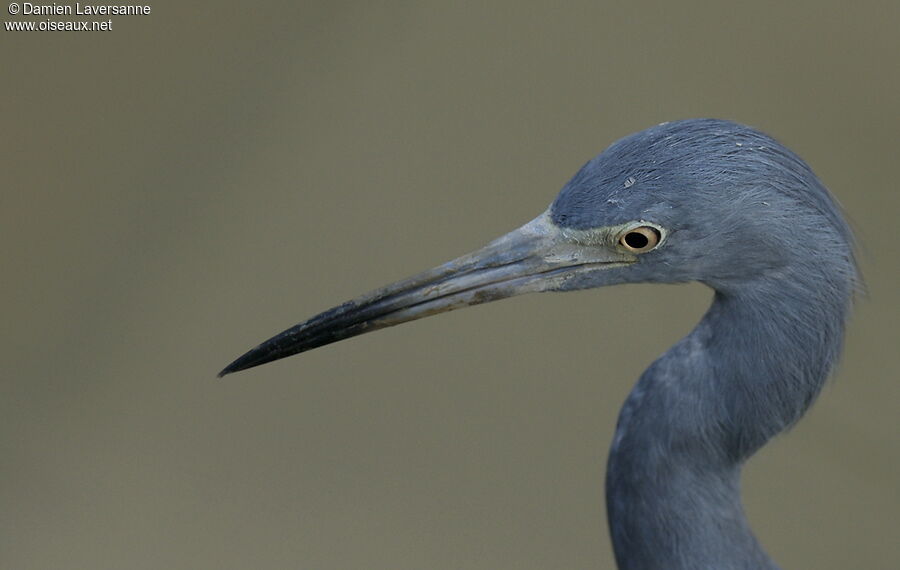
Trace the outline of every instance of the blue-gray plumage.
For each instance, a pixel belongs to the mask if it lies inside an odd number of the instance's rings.
[[[242,356],[220,374],[234,372],[369,331],[453,309],[534,291],[567,291],[624,283],[701,281],[716,291],[711,307],[696,328],[649,367],[623,405],[609,459],[606,485],[608,518],[618,566],[622,569],[745,569],[776,568],[752,534],[739,501],[740,466],[767,441],[800,419],[821,389],[840,352],[846,318],[858,279],[851,233],[834,199],[803,161],[775,140],[753,129],[727,121],[696,119],[661,124],[620,140],[585,165],[562,190],[548,210],[533,221],[473,253],[351,301],[285,331]]]

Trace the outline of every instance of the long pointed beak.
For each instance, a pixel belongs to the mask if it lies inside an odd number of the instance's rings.
[[[303,352],[354,336],[444,312],[527,293],[561,289],[566,281],[584,273],[626,264],[634,260],[632,256],[608,247],[579,243],[550,220],[546,212],[536,219],[480,249],[430,270],[379,289],[326,311],[275,336],[247,352],[220,372],[219,377]]]

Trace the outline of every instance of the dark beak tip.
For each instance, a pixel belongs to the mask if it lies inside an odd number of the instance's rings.
[[[248,351],[236,359],[218,373],[217,377],[221,378],[226,375],[245,370],[283,358],[302,351],[303,350],[286,350],[281,346],[286,335],[290,338],[290,328],[289,330],[268,340]]]
[[[246,353],[232,362],[217,374],[217,378],[221,378],[227,375],[247,369],[264,363],[270,361],[267,359],[261,358],[256,349],[254,349]]]
[[[237,360],[220,371],[216,376],[216,378],[222,378],[225,376],[241,370],[243,369],[236,366]]]

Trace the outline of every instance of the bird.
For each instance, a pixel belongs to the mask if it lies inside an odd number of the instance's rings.
[[[650,365],[640,376],[621,408],[608,456],[605,486],[608,525],[616,563],[621,570],[685,569],[749,570],[778,568],[750,529],[740,498],[740,475],[743,464],[772,438],[793,426],[813,404],[839,358],[853,301],[861,285],[853,234],[838,202],[801,157],[759,130],[727,120],[702,118],[662,123],[618,140],[586,164],[566,183],[547,210],[531,221],[474,252],[334,307],[265,341],[231,363],[219,375],[233,373],[354,336],[455,309],[534,292],[582,290],[620,284],[701,282],[713,290],[711,305],[694,329]]]

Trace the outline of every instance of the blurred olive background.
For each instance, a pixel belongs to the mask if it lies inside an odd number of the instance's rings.
[[[617,138],[665,120],[701,116],[730,118],[768,131],[801,154],[840,199],[859,233],[869,293],[859,301],[839,371],[805,421],[755,456],[746,469],[744,493],[750,519],[768,550],[786,569],[900,568],[898,537],[898,272],[897,181],[900,8],[897,2],[644,3],[633,6],[593,3],[376,3],[153,2],[151,16],[114,17],[110,33],[0,33],[2,128],[0,238],[2,308],[0,394],[0,567],[14,569],[475,568],[614,568],[604,513],[603,472],[618,409],[640,371],[699,320],[712,294],[702,286],[636,286],[567,294],[528,296],[448,314],[351,340],[217,381],[215,372],[256,343],[333,304],[472,250],[539,214],[580,165]]]

